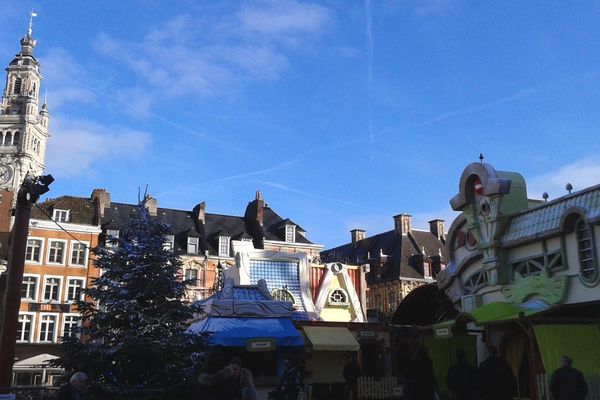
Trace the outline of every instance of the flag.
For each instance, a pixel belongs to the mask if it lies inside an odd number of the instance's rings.
[[[37,17],[38,15],[38,14],[32,11],[30,14],[31,17]]]

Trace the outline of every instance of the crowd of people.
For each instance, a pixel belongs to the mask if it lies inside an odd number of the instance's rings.
[[[450,400],[511,400],[517,391],[516,380],[508,363],[498,356],[496,347],[490,346],[487,350],[487,358],[477,368],[469,364],[465,350],[459,349],[456,353],[456,362],[447,372],[446,383]],[[195,375],[195,398],[203,400],[257,400],[257,394],[251,371],[243,367],[241,359],[234,356],[225,367],[213,368],[207,360],[198,362]],[[573,360],[568,356],[562,356],[560,363],[560,367],[553,372],[550,383],[550,390],[554,400],[584,400],[588,392],[587,384],[582,373],[572,366]],[[437,387],[432,360],[428,356],[426,349],[421,348],[408,374],[407,398],[422,400],[441,400]],[[270,400],[297,400],[305,388],[304,376],[292,358],[285,360],[285,367],[279,384],[276,390],[270,393]],[[70,378],[69,383],[60,388],[57,400],[86,400],[87,376],[82,372],[76,372]],[[348,361],[343,370],[343,376],[346,383],[346,399],[357,400],[357,382],[361,372],[354,354]]]

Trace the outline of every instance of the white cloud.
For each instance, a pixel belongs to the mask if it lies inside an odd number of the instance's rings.
[[[77,102],[86,104],[90,104],[96,101],[96,94],[82,83],[88,80],[88,74],[84,67],[67,51],[61,48],[50,48],[40,60],[43,74],[47,77],[43,82],[48,91],[49,97],[48,101],[51,111],[55,110],[62,105],[71,102]]]
[[[594,157],[589,157],[574,162],[557,168],[557,169],[546,174],[540,175],[527,180],[528,192],[528,197],[542,199],[542,192],[546,192],[550,195],[550,200],[567,194],[565,187],[567,183],[571,183],[573,187],[574,191],[581,190],[587,187],[600,184],[600,158]]]
[[[150,143],[150,137],[148,133],[117,126],[103,126],[87,121],[78,121],[52,117],[50,129],[53,134],[50,138],[46,158],[46,170],[56,176],[76,176],[93,174],[93,168],[102,168],[101,163],[107,163],[113,166],[120,163],[125,163],[144,154]]]
[[[263,1],[256,4],[244,6],[237,14],[244,28],[256,32],[273,37],[282,36],[293,34],[312,34],[321,32],[332,20],[330,12],[327,8],[317,4],[287,0],[283,1],[279,0],[273,0],[269,1]]]
[[[246,4],[232,13],[212,17],[184,15],[174,18],[150,30],[141,41],[124,40],[101,33],[94,42],[94,47],[99,53],[118,60],[136,73],[141,82],[127,83],[137,86],[149,84],[154,95],[177,97],[189,95],[214,96],[227,96],[234,88],[243,83],[278,79],[290,63],[292,51],[306,51],[333,20],[331,12],[322,5],[287,0],[283,1],[262,1]]]

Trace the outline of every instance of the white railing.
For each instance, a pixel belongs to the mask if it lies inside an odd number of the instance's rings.
[[[359,400],[382,399],[387,399],[400,398],[404,396],[404,390],[403,386],[399,385],[396,377],[384,377],[380,378],[368,377],[359,377],[357,384],[357,392]]]

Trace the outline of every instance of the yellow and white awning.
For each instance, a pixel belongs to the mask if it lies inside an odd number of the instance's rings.
[[[314,350],[337,351],[359,351],[360,345],[347,328],[342,327],[303,326],[303,329]]]

